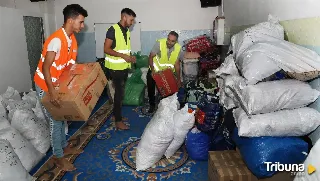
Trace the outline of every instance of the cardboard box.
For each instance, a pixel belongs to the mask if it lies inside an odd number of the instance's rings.
[[[60,104],[60,108],[55,107],[50,101],[50,97],[47,93],[41,101],[46,108],[55,120],[64,121],[66,120],[71,121],[87,121],[92,111],[99,99],[107,83],[107,80],[103,71],[101,68],[99,63],[88,63],[86,64],[77,64],[67,67],[65,71],[61,75],[59,79],[55,84],[55,86],[59,93],[61,99]]]
[[[276,174],[272,177],[269,178],[259,179],[253,175],[251,171],[247,167],[242,159],[240,154],[236,151],[232,150],[226,151],[217,151],[209,152],[208,171],[208,180],[211,181],[267,181],[293,181],[294,177],[289,173],[285,172],[281,172]]]

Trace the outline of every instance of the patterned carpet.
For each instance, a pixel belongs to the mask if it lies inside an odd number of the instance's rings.
[[[128,181],[133,180],[188,180],[203,181],[207,180],[207,162],[195,162],[189,158],[184,146],[181,147],[173,157],[169,159],[163,158],[151,168],[145,172],[135,171],[135,150],[141,136],[146,125],[150,119],[149,117],[141,117],[134,111],[135,107],[124,106],[123,111],[124,116],[129,118],[128,123],[131,129],[127,131],[115,131],[114,123],[108,119],[111,113],[111,106],[107,102],[93,115],[88,123],[83,125],[70,139],[74,146],[78,148],[84,148],[84,152],[77,157],[73,155],[68,155],[69,160],[73,161],[78,170],[65,173],[52,164],[51,159],[44,163],[38,171],[33,175],[38,177],[38,180],[73,181],[105,181],[124,180]]]

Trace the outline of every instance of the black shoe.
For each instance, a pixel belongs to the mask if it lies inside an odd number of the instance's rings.
[[[155,106],[150,106],[148,112],[148,113],[152,114],[150,113],[154,113],[155,109]]]

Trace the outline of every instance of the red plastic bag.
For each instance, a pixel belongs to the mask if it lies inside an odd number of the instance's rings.
[[[177,92],[178,92],[178,88],[177,81],[171,69],[166,69],[166,70],[159,72],[156,73],[152,75],[155,81],[159,91],[162,97],[166,97],[172,95]]]
[[[196,52],[200,53],[208,51],[208,50],[212,49],[213,46],[211,41],[208,36],[202,35],[188,41],[187,40],[186,47],[187,52]]]

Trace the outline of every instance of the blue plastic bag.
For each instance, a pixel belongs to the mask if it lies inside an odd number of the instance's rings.
[[[187,135],[186,140],[185,142],[188,153],[189,156],[194,160],[208,160],[208,154],[210,142],[209,136],[206,134],[200,131],[195,128],[193,128]]]
[[[196,118],[197,122],[196,121],[197,128],[201,131],[206,132],[216,130],[221,124],[221,117],[220,115],[221,111],[221,107],[219,103],[217,101],[215,104],[214,100],[210,100],[207,98],[209,98],[207,94],[205,94],[200,100],[197,106],[202,112],[196,114]],[[204,117],[202,117],[202,115],[204,112]]]
[[[270,171],[272,170],[267,171],[267,164],[264,162],[271,162],[273,163],[278,162],[281,164],[299,164],[303,163],[307,156],[303,154],[303,152],[308,153],[308,145],[305,141],[298,137],[250,137],[252,138],[244,137],[239,137],[237,127],[233,133],[232,139],[233,139],[239,149],[243,159],[249,169],[256,177],[261,178],[270,177],[276,173],[276,170]]]

